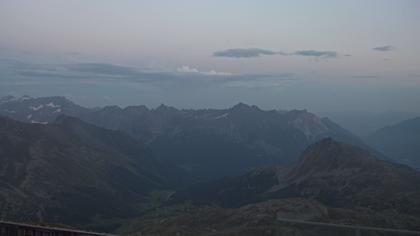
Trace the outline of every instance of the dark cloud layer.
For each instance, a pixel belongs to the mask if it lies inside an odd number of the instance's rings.
[[[387,46],[381,46],[373,48],[373,50],[380,51],[391,51],[395,49],[395,47],[390,45],[385,45]]]
[[[27,81],[29,79],[34,83],[51,83],[51,81],[60,82],[76,83],[117,84],[131,83],[161,87],[206,87],[211,86],[252,88],[271,87],[269,86],[277,87],[287,81],[296,80],[295,75],[291,73],[269,74],[271,75],[259,74],[234,74],[218,72],[213,70],[208,72],[202,72],[196,69],[185,66],[184,67],[190,69],[187,72],[178,70],[176,71],[151,71],[129,66],[104,63],[87,63],[65,64],[37,64],[12,62],[18,66],[10,67],[11,62],[7,62],[9,75],[14,78],[15,83],[19,80]]]
[[[80,72],[97,74],[112,75],[119,75],[119,76],[123,75],[127,76],[128,75],[135,75],[138,73],[135,69],[130,67],[111,64],[103,63],[80,63],[76,64],[66,65],[67,68],[74,71]]]
[[[300,50],[293,53],[293,55],[311,57],[329,58],[335,58],[338,56],[337,52],[331,51],[326,51],[308,50]]]
[[[257,48],[236,48],[234,49],[229,49],[215,52],[212,56],[219,57],[242,58],[254,58],[259,57],[265,55],[272,56],[270,55],[293,56],[315,57],[320,58],[334,58],[338,57],[338,53],[334,51],[329,51],[307,50],[299,50],[292,53],[288,53],[279,51],[277,52],[269,50]]]
[[[213,56],[218,57],[223,57],[242,58],[250,58],[259,57],[262,55],[273,55],[277,54],[276,52],[269,50],[262,49],[256,48],[237,48],[233,49],[229,49],[221,51],[218,51],[213,54]]]

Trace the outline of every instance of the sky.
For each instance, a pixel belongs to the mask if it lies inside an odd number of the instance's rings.
[[[254,104],[264,108],[285,109],[307,109],[318,112],[355,110],[384,112],[389,111],[420,111],[420,0],[355,0],[349,1],[327,0],[267,0],[263,1],[253,0],[158,0],[154,1],[132,0],[0,0],[0,95],[66,96],[78,103],[88,106],[98,106],[115,104],[121,106],[142,104],[153,107],[163,103],[181,108],[228,107],[239,102]]]

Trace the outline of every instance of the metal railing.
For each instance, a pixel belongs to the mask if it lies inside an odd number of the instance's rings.
[[[349,232],[353,232],[353,235],[357,236],[368,235],[420,235],[420,231],[418,231],[399,229],[385,228],[365,226],[353,225],[335,224],[331,223],[317,222],[300,220],[292,219],[281,218],[277,218],[277,221],[293,225],[295,227],[300,225],[303,226],[310,226],[317,227],[341,230],[345,230]]]
[[[27,235],[35,236],[39,236],[37,235],[44,236],[112,236],[114,235],[103,233],[99,233],[80,230],[70,229],[57,227],[36,225],[30,224],[7,221],[0,220],[0,236],[29,236]]]

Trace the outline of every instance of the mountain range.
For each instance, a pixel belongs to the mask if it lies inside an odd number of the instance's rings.
[[[320,118],[305,110],[280,111],[276,110],[265,111],[257,107],[241,103],[227,109],[217,109],[181,110],[164,105],[151,109],[144,106],[131,106],[124,108],[114,106],[92,109],[83,108],[62,97],[52,97],[36,98],[24,97],[20,98],[6,97],[0,101],[0,114],[25,122],[34,123],[49,123],[62,114],[76,117],[86,122],[108,129],[122,131],[141,142],[153,151],[157,158],[182,168],[193,175],[197,181],[220,178],[224,176],[241,174],[255,167],[277,164],[285,164],[295,161],[298,155],[309,145],[325,137],[332,137],[337,140],[364,146],[361,140],[327,118]]]
[[[417,165],[418,118],[381,130],[371,136],[367,143],[376,149],[369,147],[360,139],[327,118],[321,118],[305,110],[263,110],[258,107],[241,103],[226,109],[178,109],[164,105],[151,109],[144,106],[85,108],[62,97],[46,97],[38,98],[9,96],[0,98],[0,213],[4,219],[67,224],[104,231],[114,231],[122,234],[199,235],[276,235],[279,229],[287,235],[336,235],[341,232],[314,231],[280,223],[277,219],[282,218],[420,230],[420,173],[403,164]]]
[[[20,121],[28,123],[37,123],[46,124],[52,122],[59,116],[64,114],[69,116],[78,117],[82,114],[90,112],[91,110],[78,105],[72,102],[64,97],[42,97],[34,98],[26,95],[21,97],[7,96],[0,98],[0,115],[9,117],[14,119]]]

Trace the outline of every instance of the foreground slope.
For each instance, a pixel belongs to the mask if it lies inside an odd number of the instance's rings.
[[[62,223],[80,225],[92,222],[93,218],[98,219],[123,218],[138,214],[146,201],[147,194],[152,191],[167,188],[169,180],[174,180],[171,174],[176,170],[155,160],[149,151],[144,148],[141,144],[127,135],[120,132],[102,129],[73,118],[61,116],[54,124],[47,125],[22,123],[6,118],[0,118],[0,211],[3,219],[38,221],[53,223]]]
[[[254,236],[288,236],[292,235],[307,236],[335,236],[339,235],[346,236],[355,236],[355,230],[321,226],[314,227],[309,225],[284,222],[285,218],[299,221],[332,223],[341,225],[366,226],[386,228],[419,230],[418,226],[420,222],[418,218],[397,213],[393,211],[383,212],[377,212],[362,208],[352,209],[328,207],[315,200],[300,198],[289,198],[287,199],[278,199],[245,205],[238,208],[224,208],[217,206],[207,206],[185,205],[167,208],[152,212],[134,220],[128,222],[116,232],[122,235],[153,235],[170,236],[174,235],[197,236],[231,236],[235,235]],[[405,235],[403,234],[386,234],[382,232],[362,230],[361,235],[367,236],[390,235]]]

